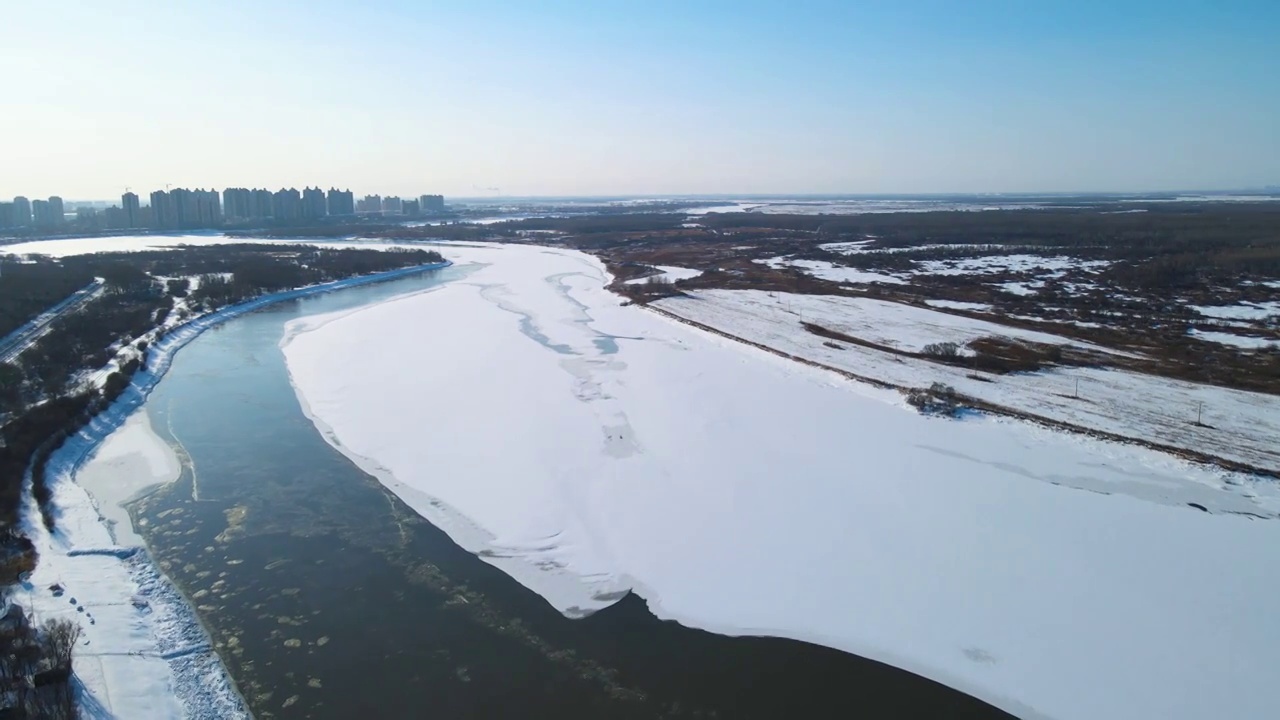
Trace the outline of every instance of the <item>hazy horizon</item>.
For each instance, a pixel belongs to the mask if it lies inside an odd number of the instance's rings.
[[[110,4],[60,2],[57,12],[30,3],[5,8],[0,63],[7,68],[0,198],[60,196],[81,201],[116,199],[127,186],[142,195],[166,185],[193,187],[340,185],[361,193],[463,197],[570,197],[1144,193],[1249,190],[1280,184],[1280,95],[1269,90],[1280,67],[1280,51],[1270,34],[1280,17],[1275,3],[1241,2],[1226,8],[1191,2],[904,4],[714,2],[648,5],[486,2],[447,4],[374,0],[358,7],[332,1],[180,7],[154,1],[126,0]]]

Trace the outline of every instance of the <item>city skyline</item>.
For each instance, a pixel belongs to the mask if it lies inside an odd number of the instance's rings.
[[[586,13],[576,2],[443,4],[374,0],[359,7],[323,0],[305,6],[230,1],[214,5],[67,0],[52,23],[44,6],[28,2],[5,7],[0,62],[6,69],[6,107],[0,130],[7,142],[0,196],[115,197],[124,187],[231,186],[248,176],[269,187],[302,187],[308,178],[325,177],[403,197],[425,184],[454,197],[480,196],[1137,191],[1244,188],[1280,184],[1280,94],[1268,91],[1280,66],[1280,47],[1270,35],[1280,20],[1280,4],[1272,2],[975,2],[717,2],[604,5]]]
[[[264,223],[289,225],[362,215],[417,217],[421,215],[437,215],[446,211],[443,194],[426,194],[406,199],[394,196],[367,195],[357,202],[351,190],[305,186],[302,191],[292,187],[272,191],[264,188],[226,187],[220,192],[215,188],[167,188],[150,192],[144,205],[141,196],[130,189],[121,194],[118,204],[103,205],[103,200],[65,202],[60,196],[33,199],[19,195],[10,200],[0,200],[0,229],[45,231],[67,229],[90,230],[144,229],[163,230],[212,229],[227,226],[245,226]],[[68,204],[74,211],[74,221],[68,221]]]

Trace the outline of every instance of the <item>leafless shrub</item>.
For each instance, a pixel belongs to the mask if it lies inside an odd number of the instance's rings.
[[[913,388],[905,392],[908,404],[915,408],[923,414],[948,416],[953,417],[957,415],[962,408],[960,397],[953,387],[936,381],[928,388]]]
[[[923,347],[921,353],[926,356],[943,359],[954,359],[960,357],[960,346],[956,342],[947,342],[929,343]]]

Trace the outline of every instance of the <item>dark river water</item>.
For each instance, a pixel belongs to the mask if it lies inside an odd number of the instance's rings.
[[[463,276],[466,269],[452,269],[273,306],[210,330],[181,351],[146,405],[156,431],[179,448],[185,465],[181,479],[136,502],[130,509],[157,562],[193,603],[250,708],[258,718],[621,718],[1008,717],[981,702],[906,672],[830,649],[781,638],[728,638],[656,619],[636,595],[585,619],[568,620],[527,589],[457,545],[327,444],[301,412],[278,347],[286,322],[297,317],[352,308]]]

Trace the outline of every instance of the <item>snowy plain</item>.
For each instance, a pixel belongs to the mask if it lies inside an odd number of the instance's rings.
[[[1280,585],[1280,524],[1229,513],[1206,513],[1185,505],[1193,498],[1216,508],[1245,502],[1229,486],[1251,482],[1146,449],[1055,432],[1021,422],[978,416],[955,422],[925,417],[907,409],[898,396],[704,332],[621,301],[603,289],[610,279],[597,259],[563,249],[498,247],[442,250],[452,260],[483,265],[462,281],[353,312],[297,321],[281,343],[300,402],[327,439],[459,542],[573,616],[603,607],[631,588],[661,617],[723,633],[776,635],[808,640],[891,663],[961,689],[1026,718],[1269,718],[1279,700],[1280,622],[1272,607]]]
[[[625,284],[644,284],[650,282],[676,282],[680,280],[696,278],[702,274],[702,270],[670,266],[657,266],[654,268],[660,272],[651,275],[626,281]]]
[[[797,269],[813,277],[834,282],[847,283],[868,283],[907,284],[906,280],[892,275],[860,270],[856,268],[838,266],[830,262],[819,260],[791,259],[783,257],[766,258],[753,261],[778,270],[792,268]]]
[[[1280,397],[1158,377],[1122,370],[1082,367],[1056,368],[1040,372],[997,375],[900,356],[847,343],[833,349],[825,338],[809,333],[801,323],[815,322],[851,335],[894,340],[902,350],[938,340],[962,341],[965,336],[961,329],[978,321],[887,302],[860,306],[858,314],[849,314],[850,298],[742,290],[696,290],[652,303],[655,307],[724,332],[811,361],[900,386],[926,387],[933,382],[947,383],[966,395],[1046,418],[1160,444],[1187,448],[1280,472]],[[1256,483],[1225,476],[1212,485],[1230,490],[1243,504],[1233,503],[1229,509],[1273,515],[1280,512],[1280,495],[1272,482]],[[1057,336],[983,322],[999,330],[993,333],[1046,342]],[[902,323],[901,329],[882,334],[881,323]],[[1202,408],[1204,426],[1193,424]],[[867,312],[884,309],[883,320]],[[1080,341],[1059,338],[1072,344],[1089,347]],[[970,334],[981,326],[970,325]]]
[[[1263,349],[1280,350],[1280,340],[1272,338],[1240,335],[1213,331],[1205,331],[1193,328],[1187,332],[1192,337],[1224,345],[1237,347],[1246,350],[1258,350]]]
[[[1271,316],[1280,316],[1280,300],[1271,302],[1255,303],[1246,302],[1227,306],[1204,306],[1194,305],[1188,306],[1204,317],[1225,320],[1247,320],[1256,321],[1263,320]]]

